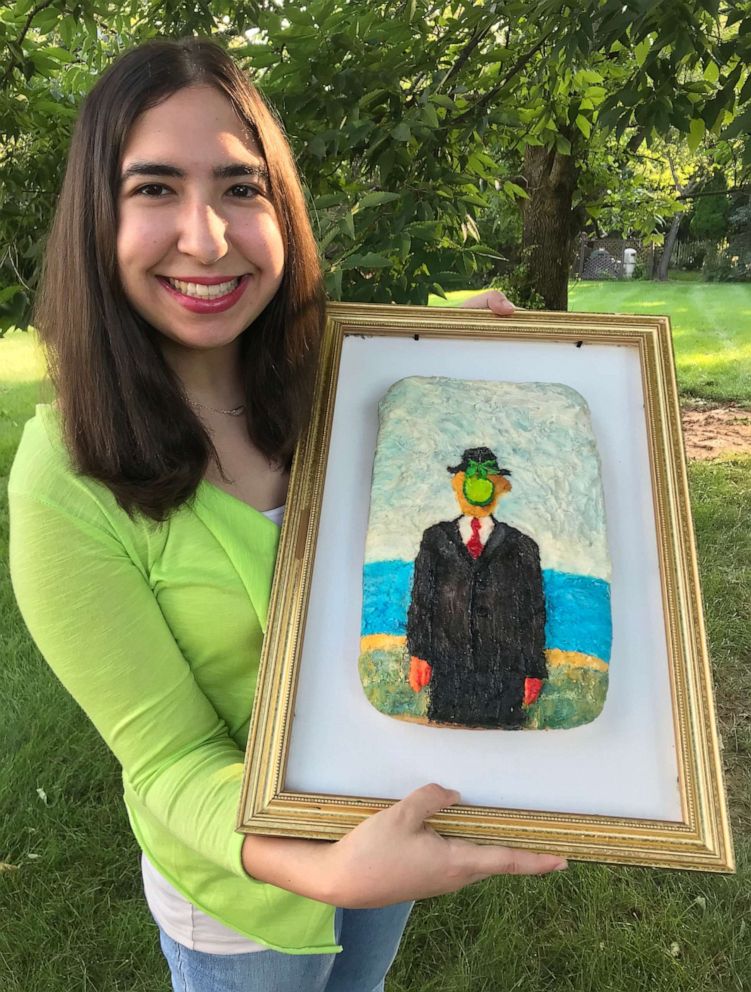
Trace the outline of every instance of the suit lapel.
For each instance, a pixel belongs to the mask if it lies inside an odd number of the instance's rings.
[[[475,561],[469,553],[463,540],[459,528],[459,521],[462,517],[458,517],[453,520],[445,522],[443,525],[444,532],[451,545],[453,553],[460,562],[474,566]]]
[[[477,559],[478,566],[496,555],[505,542],[507,535],[507,526],[503,523],[498,521],[493,517],[494,526],[489,538],[484,547],[483,551]]]

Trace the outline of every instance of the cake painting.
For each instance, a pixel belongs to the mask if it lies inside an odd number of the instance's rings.
[[[414,377],[396,383],[381,401],[364,575],[360,676],[368,700],[385,715],[437,726],[511,730],[576,727],[593,719],[601,712],[607,690],[611,635],[609,567],[599,462],[586,403],[574,390],[558,384],[486,382]]]

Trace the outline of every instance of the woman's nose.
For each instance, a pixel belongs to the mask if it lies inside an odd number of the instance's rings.
[[[186,206],[181,218],[180,230],[177,247],[180,252],[194,258],[203,264],[211,264],[224,256],[228,250],[226,234],[227,223],[209,203],[202,202]]]

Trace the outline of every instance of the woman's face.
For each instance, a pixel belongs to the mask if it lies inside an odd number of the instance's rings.
[[[128,137],[123,154],[118,205],[117,261],[124,292],[133,308],[155,328],[173,342],[188,349],[210,349],[230,345],[270,302],[281,283],[284,267],[284,251],[280,227],[271,201],[265,163],[257,145],[244,129],[226,98],[211,86],[196,86],[182,89],[138,118]]]

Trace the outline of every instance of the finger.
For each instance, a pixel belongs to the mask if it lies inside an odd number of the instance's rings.
[[[539,875],[558,870],[565,870],[568,866],[566,860],[556,855],[537,853],[520,849],[503,847],[477,846],[475,850],[475,867],[481,873],[479,877],[484,877],[497,874],[522,875]]]
[[[470,297],[461,304],[462,308],[477,309],[488,309],[492,312],[498,315],[507,316],[514,312],[516,308],[503,293],[497,290],[490,290],[480,294]]]
[[[434,782],[416,789],[392,808],[400,811],[415,828],[422,825],[424,821],[442,809],[458,802],[460,798],[459,793],[455,790],[446,789]]]
[[[504,316],[508,315],[514,312],[516,308],[505,295],[505,294],[497,290],[492,290],[487,293],[487,307],[493,312],[499,315]]]
[[[466,309],[488,309],[488,297],[492,291],[487,291],[480,294],[477,294],[468,298],[461,303],[459,307]]]

